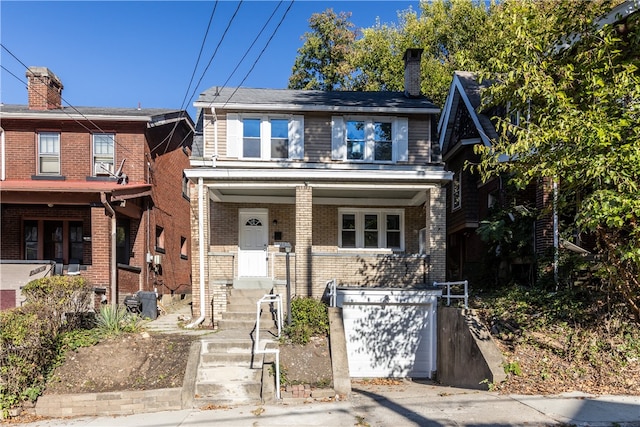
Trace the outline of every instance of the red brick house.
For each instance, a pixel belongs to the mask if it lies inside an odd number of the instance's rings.
[[[28,105],[4,105],[0,106],[1,180],[0,190],[1,212],[1,257],[3,265],[53,260],[57,266],[51,273],[68,274],[76,269],[95,287],[97,300],[114,303],[122,302],[125,296],[140,291],[157,291],[159,295],[190,292],[190,233],[188,187],[182,171],[188,166],[194,126],[186,111],[163,109],[81,107],[62,106],[62,82],[46,67],[30,67],[26,74],[28,81]],[[8,281],[0,280],[5,302],[12,297],[19,306],[20,296]]]
[[[405,55],[405,92],[330,92],[293,90],[213,87],[203,92],[194,105],[198,110],[191,166],[185,173],[195,185],[192,195],[192,249],[194,314],[215,322],[226,309],[228,289],[243,287],[274,289],[284,296],[287,254],[283,242],[289,244],[291,295],[321,297],[327,281],[336,278],[339,285],[400,287],[412,287],[445,280],[445,214],[446,196],[443,186],[451,180],[451,174],[444,170],[435,133],[439,108],[420,94],[420,67],[421,49],[410,49]]]

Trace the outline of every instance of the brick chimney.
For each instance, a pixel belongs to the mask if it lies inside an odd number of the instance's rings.
[[[405,65],[404,73],[405,83],[405,96],[412,98],[419,97],[421,93],[421,55],[424,49],[418,48],[410,48],[412,49],[407,49],[403,57]]]
[[[28,84],[28,105],[30,110],[48,110],[61,108],[62,94],[63,85],[58,77],[46,67],[29,67],[26,73]]]

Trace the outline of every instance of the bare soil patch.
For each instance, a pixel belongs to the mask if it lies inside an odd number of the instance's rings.
[[[103,340],[94,346],[81,348],[67,353],[64,363],[57,367],[46,387],[45,394],[61,394],[139,390],[182,387],[183,380],[193,336],[174,334],[131,333]]]

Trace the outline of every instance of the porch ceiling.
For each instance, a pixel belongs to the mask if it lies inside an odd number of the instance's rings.
[[[313,203],[321,205],[368,205],[391,206],[414,206],[422,204],[426,199],[425,188],[417,189],[404,188],[394,189],[383,189],[370,187],[350,188],[330,188],[313,185]],[[223,187],[209,186],[209,192],[211,199],[218,202],[237,203],[266,203],[295,204],[295,188],[247,188],[228,186]]]

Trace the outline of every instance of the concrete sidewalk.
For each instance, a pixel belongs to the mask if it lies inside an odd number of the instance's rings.
[[[438,386],[431,383],[404,381],[400,384],[381,386],[354,382],[352,397],[347,401],[314,401],[303,403],[283,403],[169,411],[123,416],[73,418],[44,420],[20,425],[26,427],[92,426],[149,427],[161,426],[165,427],[208,426],[212,425],[233,426],[446,426],[529,426],[553,425],[600,426],[640,426],[640,396],[593,396],[582,394],[569,394],[554,396],[526,396],[502,395],[492,392]]]

